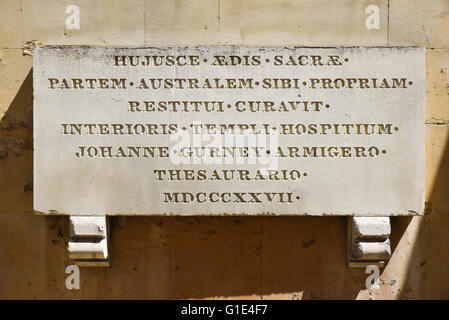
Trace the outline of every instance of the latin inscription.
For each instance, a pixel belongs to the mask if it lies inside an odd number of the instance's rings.
[[[388,48],[188,47],[154,48],[38,47],[34,56],[35,211],[46,213],[81,214],[199,214],[377,215],[399,215],[422,214],[424,194],[424,78],[425,50],[417,47]]]

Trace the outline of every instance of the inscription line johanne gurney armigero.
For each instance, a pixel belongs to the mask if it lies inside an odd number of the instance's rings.
[[[36,48],[33,57],[34,99],[34,210],[41,213],[100,215],[215,215],[238,214],[315,215],[414,215],[423,213],[424,193],[425,49],[418,47],[347,47],[323,48],[289,47],[181,47],[143,48],[50,46]]]

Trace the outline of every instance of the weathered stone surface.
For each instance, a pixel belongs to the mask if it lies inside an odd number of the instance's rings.
[[[107,239],[103,239],[98,242],[81,242],[69,241],[68,246],[69,257],[72,259],[105,259],[108,257],[107,248]]]
[[[365,260],[376,260],[389,259],[391,252],[390,246],[390,242],[388,239],[382,242],[366,242],[362,241],[355,244],[353,248],[353,256],[358,259]]]
[[[36,41],[40,44],[67,44],[74,45],[78,44],[101,45],[120,45],[143,46],[145,41],[144,20],[144,0],[127,0],[125,6],[122,0],[103,0],[95,1],[63,0],[56,3],[44,0],[22,0],[23,13],[22,34],[23,42]],[[71,15],[65,13],[68,5],[76,5],[80,11],[80,29],[67,29],[65,20]]]
[[[219,44],[220,30],[219,23],[220,21],[218,5],[219,1],[213,0],[194,0],[186,1],[166,0],[162,1],[158,0],[145,0],[145,35],[146,45],[156,46],[179,45],[212,45]]]
[[[114,299],[183,299],[187,298],[208,299],[226,298],[245,299],[257,299],[277,293],[282,299],[292,299],[300,291],[304,291],[304,299],[350,299],[356,296],[363,284],[365,277],[363,270],[348,270],[345,263],[345,242],[340,235],[345,233],[345,217],[126,217],[126,223],[120,223],[116,217],[112,217],[111,268],[81,268],[81,290],[66,290],[64,269],[73,263],[66,254],[69,234],[69,218],[59,216],[40,216],[28,214],[0,214],[0,258],[3,262],[0,266],[0,297],[6,299],[94,299],[98,297]]]
[[[107,229],[107,221],[105,216],[70,216],[70,239],[68,243],[68,252],[69,258],[75,260],[74,262],[79,266],[88,266],[92,267],[105,266],[109,266],[108,244],[109,232]]]
[[[391,0],[389,5],[390,9],[389,18],[389,45],[416,45],[425,46],[428,48],[449,48],[449,38],[444,30],[449,30],[449,17],[448,4],[446,0],[434,0],[430,1],[414,0]]]
[[[380,267],[385,266],[386,262],[389,258],[391,254],[390,240],[389,239],[391,232],[390,217],[353,217],[348,220],[348,229],[347,233],[348,239],[347,249],[348,259],[348,266],[354,268],[366,268],[373,265]]]
[[[426,122],[434,124],[449,124],[449,49],[428,49],[426,57]]]
[[[353,221],[352,228],[353,238],[362,239],[376,238],[377,239],[386,239],[390,236],[391,230],[389,217],[355,217],[351,220]]]
[[[106,237],[106,220],[104,216],[95,217],[77,216],[70,216],[70,231],[72,237],[102,237],[102,238]]]
[[[20,29],[21,31],[21,1],[13,0],[2,0],[0,3],[0,49],[7,48],[13,49],[14,48],[21,48],[22,45]]]
[[[205,47],[148,49],[43,47],[36,50],[34,67],[35,123],[34,204],[37,212],[90,215],[119,214],[273,214],[405,215],[422,213],[424,196],[424,50],[420,48],[297,48]],[[196,57],[190,66],[147,66],[145,61],[132,68],[122,57],[146,55]],[[244,133],[234,132],[233,141],[225,141],[219,126],[245,125]],[[213,66],[221,54],[230,63],[249,56],[249,65]],[[227,178],[219,173],[231,164],[233,169],[248,170],[246,176],[236,174]],[[250,148],[249,155],[238,158],[230,154],[224,159],[220,155],[239,148]],[[149,69],[155,78],[167,79],[175,84],[159,87],[147,79]],[[308,62],[307,66],[289,66],[290,56]],[[269,170],[286,171],[289,177],[271,176]],[[189,157],[196,150],[205,150],[205,156]],[[251,109],[249,101],[260,100],[260,107]],[[207,135],[205,126],[212,126],[217,134]],[[173,178],[167,171],[157,174],[156,170],[178,170]],[[199,121],[203,127],[199,134],[192,125]],[[168,106],[171,100],[178,101],[182,108]],[[150,97],[156,107],[143,106]],[[314,67],[313,56],[323,58]],[[192,106],[190,101],[201,101],[200,106]],[[182,85],[176,84],[176,78],[186,82]],[[147,154],[144,147],[156,150]],[[288,107],[291,100],[296,104],[294,108]],[[205,104],[212,101],[213,111]],[[87,78],[95,78],[92,86]],[[216,156],[209,151],[212,145]]]
[[[296,45],[319,46],[364,45],[387,45],[387,23],[388,9],[386,0],[353,1],[349,0],[338,1],[326,0],[314,0],[300,1],[290,0],[281,2],[272,0],[226,0],[220,2],[220,44],[270,45]],[[379,8],[380,26],[379,30],[368,30],[365,25],[366,18],[365,9],[370,5],[375,5]]]
[[[449,132],[449,126],[445,125],[428,125],[426,129],[426,189],[427,213],[449,213],[449,190],[448,186],[449,172],[449,146],[448,142]]]

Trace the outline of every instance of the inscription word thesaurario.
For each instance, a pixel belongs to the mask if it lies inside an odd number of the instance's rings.
[[[405,215],[422,214],[424,201],[425,50],[420,47],[369,48],[357,47],[314,48],[292,47],[185,47],[141,48],[49,46],[36,48],[34,55],[34,210],[43,213],[102,215],[159,214],[190,215],[233,214],[322,215]]]

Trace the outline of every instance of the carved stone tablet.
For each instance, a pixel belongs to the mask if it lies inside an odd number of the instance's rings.
[[[420,47],[385,48],[222,47],[122,48],[102,47],[39,47],[34,52],[34,203],[35,212],[80,215],[212,215],[235,214],[319,215],[352,215],[369,216],[422,214],[424,202],[425,72],[425,49]]]

